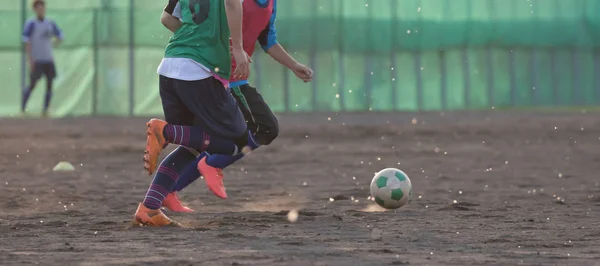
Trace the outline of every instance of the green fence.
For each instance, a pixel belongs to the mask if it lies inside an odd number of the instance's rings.
[[[279,0],[278,5],[278,34],[280,42],[299,60],[312,66],[316,72],[314,83],[304,84],[260,52],[256,55],[251,82],[260,88],[265,98],[275,110],[283,112],[332,111],[452,110],[512,106],[596,105],[600,102],[600,16],[600,0]],[[166,0],[48,0],[48,16],[54,19],[64,31],[66,39],[55,52],[59,75],[52,109],[55,116],[76,115],[161,115],[156,70],[170,34],[158,21]],[[26,76],[22,52],[21,33],[24,20],[32,15],[27,1],[4,1],[0,7],[0,63],[0,117],[19,113],[20,91]],[[40,110],[44,90],[42,81],[34,93],[30,106],[32,113]]]

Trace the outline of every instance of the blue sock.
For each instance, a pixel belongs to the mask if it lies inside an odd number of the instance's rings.
[[[178,192],[182,190],[198,179],[201,175],[197,168],[198,163],[205,157],[208,165],[222,169],[223,169],[232,164],[243,157],[245,155],[241,153],[233,156],[230,155],[216,154],[211,155],[204,151],[196,160],[194,163],[188,164],[182,172],[177,182],[174,187],[171,191],[178,191]],[[256,141],[252,133],[248,134],[248,144],[253,150],[261,146],[256,142]]]
[[[164,199],[176,183],[179,178],[179,173],[188,165],[196,159],[196,156],[184,147],[178,147],[163,160],[160,165],[148,190],[144,200],[143,205],[150,209],[159,209],[162,205]]]
[[[241,153],[233,156],[222,154],[213,154],[208,157],[206,161],[207,164],[213,167],[223,169],[232,164],[243,157],[245,155]],[[248,144],[252,149],[252,150],[256,149],[261,146],[256,142],[253,134],[249,131],[248,138]]]
[[[179,192],[188,186],[200,177],[201,175],[197,168],[198,162],[209,155],[207,152],[202,152],[198,158],[193,162],[188,164],[181,172],[180,177],[175,185],[170,191],[175,191]]]
[[[42,110],[47,111],[49,107],[51,101],[52,95],[53,94],[51,90],[48,90],[46,93],[44,103],[44,109]]]
[[[21,111],[24,112],[25,112],[27,104],[31,94],[32,90],[30,87],[28,87],[24,89],[22,94],[22,98]]]
[[[205,151],[212,153],[235,155],[239,152],[238,146],[231,140],[219,137],[209,135],[202,127],[192,126],[184,126],[167,124],[163,130],[163,134],[165,138],[169,143],[176,144],[196,149],[196,150]]]

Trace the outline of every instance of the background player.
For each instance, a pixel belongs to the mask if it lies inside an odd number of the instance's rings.
[[[29,87],[23,88],[21,110],[22,114],[25,114],[28,101],[32,91],[43,74],[46,78],[46,92],[42,116],[47,117],[52,95],[52,89],[53,81],[56,76],[56,72],[53,54],[53,40],[55,36],[57,46],[63,38],[63,33],[54,21],[45,17],[46,9],[45,1],[41,0],[35,0],[31,6],[36,14],[36,18],[28,20],[24,27],[23,38],[26,48],[26,52],[30,73]]]
[[[245,0],[243,4],[243,44],[245,52],[251,56],[254,51],[256,42],[275,60],[294,72],[297,77],[306,82],[312,81],[313,70],[299,63],[291,56],[285,50],[277,41],[277,37],[275,25],[277,8],[277,0]],[[268,145],[277,137],[279,130],[277,118],[257,90],[249,85],[248,76],[230,78],[231,91],[236,99],[248,124],[248,128],[255,134],[255,138],[260,145]],[[176,194],[199,177],[200,173],[191,165],[184,170],[172,191],[162,205],[174,211],[188,212],[192,210],[183,206]],[[203,152],[197,160],[202,160],[205,156],[218,168],[223,169],[232,164],[244,156],[243,154],[232,156],[221,154],[209,155]],[[177,31],[181,25],[179,18],[181,18],[180,7],[178,4],[172,13],[164,12],[161,20],[165,26],[173,32]]]
[[[189,147],[194,149],[234,155],[247,146],[255,148],[254,141],[249,133],[243,116],[239,109],[236,101],[229,92],[227,79],[231,78],[231,53],[239,64],[235,70],[234,75],[241,76],[247,75],[249,60],[242,47],[242,6],[239,0],[180,0],[182,8],[182,29],[172,36],[165,51],[165,55],[158,69],[160,95],[166,121],[153,119],[148,122],[146,149],[144,156],[144,166],[149,174],[153,174],[156,168],[160,152],[169,143]],[[139,205],[134,217],[136,223],[158,226],[169,225],[175,223],[161,212],[160,208],[164,199],[178,178],[177,167],[190,163],[182,156],[189,156],[189,152],[178,149],[163,160],[147,192],[143,202]],[[210,162],[203,160],[196,165],[204,175],[208,186],[218,197],[227,198],[221,175]],[[166,8],[170,9],[176,1],[171,1]],[[230,34],[233,45],[230,53]]]

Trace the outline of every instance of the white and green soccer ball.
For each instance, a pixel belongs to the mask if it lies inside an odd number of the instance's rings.
[[[376,173],[371,183],[370,188],[371,196],[377,204],[386,209],[396,209],[408,203],[412,195],[412,185],[408,176],[401,170],[393,168],[387,168]]]

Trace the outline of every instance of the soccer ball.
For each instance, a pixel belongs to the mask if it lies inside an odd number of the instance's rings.
[[[377,204],[386,209],[396,209],[410,202],[412,194],[412,185],[408,176],[401,170],[393,168],[387,168],[377,172],[371,182],[370,189],[371,196]]]

